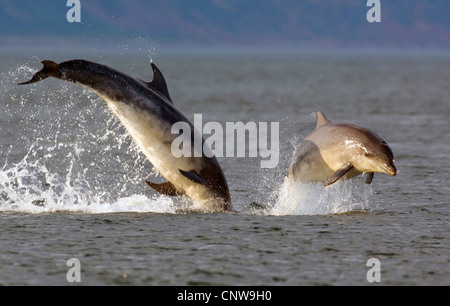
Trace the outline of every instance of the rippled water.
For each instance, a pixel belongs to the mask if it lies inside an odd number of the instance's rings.
[[[179,209],[190,205],[188,200],[160,196],[145,186],[144,179],[158,180],[150,164],[136,149],[120,124],[96,95],[78,86],[51,79],[30,86],[16,86],[41,68],[39,61],[45,59],[57,61],[82,58],[106,64],[143,79],[151,79],[149,56],[116,54],[91,53],[35,54],[31,52],[1,55],[0,104],[1,141],[0,146],[0,284],[66,284],[67,260],[74,257],[80,259],[82,284],[183,285],[213,284],[222,285],[298,285],[335,284],[366,285],[367,261],[374,257],[381,261],[381,284],[392,285],[450,284],[449,259],[449,175],[450,140],[449,132],[450,58],[399,56],[310,55],[192,54],[155,54],[151,57],[165,75],[174,104],[192,120],[195,114],[202,114],[204,121],[280,122],[280,163],[275,169],[260,169],[260,158],[219,158],[229,184],[234,208],[231,213],[209,214],[188,213]],[[321,109],[330,120],[350,122],[374,129],[389,143],[395,155],[399,173],[396,178],[376,173],[372,186],[365,185],[362,178],[325,188],[315,185],[289,184],[284,179],[296,146],[315,126],[315,118],[310,114]]]

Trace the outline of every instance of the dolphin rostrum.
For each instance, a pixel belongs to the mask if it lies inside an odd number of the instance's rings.
[[[45,59],[43,69],[36,73],[31,80],[18,85],[36,83],[48,77],[53,77],[66,81],[86,86],[101,97],[126,128],[136,144],[161,175],[166,178],[167,182],[159,184],[146,181],[148,185],[160,193],[170,196],[188,196],[204,211],[225,211],[231,209],[231,201],[227,182],[223,172],[215,156],[207,157],[203,152],[189,155],[193,157],[174,157],[171,151],[172,142],[178,135],[171,134],[172,126],[178,122],[186,122],[191,128],[191,139],[202,139],[202,147],[205,146],[205,141],[189,120],[174,106],[168,91],[167,84],[160,70],[152,62],[153,78],[152,82],[144,82],[107,66],[83,60],[70,60],[59,64]],[[198,150],[191,141],[191,153]]]
[[[298,148],[289,170],[288,177],[296,181],[305,182],[323,182],[327,187],[342,178],[349,179],[361,174],[367,174],[366,181],[367,185],[371,183],[375,172],[385,173],[394,176],[398,173],[394,163],[394,157],[392,151],[386,142],[374,132],[364,128],[348,123],[332,122],[326,118],[324,114],[320,111],[316,113],[317,119],[317,126],[315,130],[305,138]]]

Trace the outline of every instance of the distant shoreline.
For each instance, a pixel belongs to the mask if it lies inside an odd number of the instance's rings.
[[[144,39],[114,39],[103,41],[96,39],[89,39],[83,40],[79,39],[55,38],[44,37],[40,38],[35,37],[27,39],[25,38],[5,39],[0,38],[0,53],[26,54],[31,51],[39,53],[55,53],[59,54],[70,52],[87,53],[91,54],[97,52],[118,54],[117,53],[140,55],[191,55],[214,56],[222,55],[227,56],[329,56],[353,56],[358,57],[365,56],[374,57],[383,56],[434,57],[445,58],[450,57],[450,50],[446,48],[408,47],[384,47],[362,46],[324,46],[311,44],[299,45],[279,45],[275,46],[253,45],[196,45],[192,44],[184,45],[164,44]]]

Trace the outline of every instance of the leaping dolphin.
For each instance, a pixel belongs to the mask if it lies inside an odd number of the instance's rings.
[[[71,60],[58,64],[51,61],[45,60],[41,63],[45,66],[28,81],[18,85],[36,83],[49,77],[53,77],[66,81],[86,86],[101,97],[126,128],[139,148],[158,171],[168,180],[164,183],[158,184],[146,181],[148,185],[160,193],[171,196],[179,196],[186,195],[199,205],[202,210],[209,211],[226,211],[231,209],[231,200],[226,179],[222,170],[215,156],[207,157],[203,152],[194,154],[194,139],[202,139],[202,147],[205,151],[205,141],[189,120],[175,107],[169,94],[166,82],[160,70],[152,62],[153,78],[152,82],[144,82],[107,66],[83,60]],[[172,125],[178,122],[186,122],[191,128],[191,157],[174,157],[171,151],[172,142],[178,136],[171,133]]]
[[[315,130],[305,138],[298,148],[295,156],[289,170],[288,177],[293,180],[304,182],[323,182],[327,187],[342,178],[349,179],[361,174],[368,174],[366,178],[366,183],[371,184],[375,172],[385,173],[395,176],[397,172],[394,162],[394,156],[388,144],[378,135],[374,132],[364,128],[348,123],[332,122],[326,118],[324,114],[320,111],[316,113],[317,119],[317,126]]]

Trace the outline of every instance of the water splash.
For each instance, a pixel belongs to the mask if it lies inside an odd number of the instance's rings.
[[[27,155],[18,163],[10,165],[5,164],[0,171],[0,212],[42,213],[57,212],[100,213],[131,212],[144,212],[175,213],[179,206],[173,199],[162,196],[148,197],[144,195],[135,195],[119,198],[113,201],[109,201],[109,196],[103,192],[98,192],[92,188],[83,173],[73,173],[74,161],[67,166],[65,178],[57,173],[53,173],[43,164],[41,159],[33,159],[37,154],[36,148],[31,148]]]
[[[343,182],[339,182],[328,187],[324,187],[322,183],[312,184],[306,184],[286,179],[276,194],[276,199],[266,214],[275,216],[290,215],[316,215],[345,213],[355,211],[366,211],[375,208],[370,205],[369,197],[373,194],[373,189],[361,180],[356,179]]]

